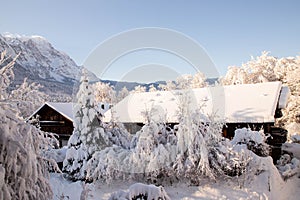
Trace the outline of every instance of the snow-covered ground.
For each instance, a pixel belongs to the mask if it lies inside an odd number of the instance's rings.
[[[203,199],[207,200],[224,199],[236,200],[253,199],[259,199],[263,200],[265,199],[280,200],[284,199],[295,200],[299,199],[300,193],[300,178],[297,176],[292,177],[286,181],[278,180],[276,176],[274,177],[273,188],[270,193],[267,185],[262,185],[268,180],[265,180],[267,174],[260,174],[252,184],[242,187],[240,187],[238,182],[234,182],[230,180],[217,182],[217,183],[204,180],[200,186],[188,186],[187,184],[181,183],[175,184],[171,186],[164,186],[167,193],[172,200],[187,199]],[[74,182],[67,181],[61,174],[51,174],[50,182],[54,193],[53,198],[55,200],[66,199],[70,199],[74,200],[78,199],[109,199],[112,193],[121,190],[128,191],[129,186],[134,183],[124,182],[120,182],[109,184],[98,183],[86,184],[80,181]]]

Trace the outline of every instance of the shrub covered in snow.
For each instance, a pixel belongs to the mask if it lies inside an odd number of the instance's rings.
[[[110,196],[109,200],[137,200],[139,199],[144,200],[148,199],[155,200],[171,200],[162,186],[148,185],[140,183],[135,183],[129,187],[129,191],[128,192],[120,191],[114,193]]]
[[[277,161],[277,165],[276,165],[279,171],[285,180],[286,179],[290,177],[293,176],[298,173],[300,166],[300,161],[296,158],[292,158],[289,154],[285,154],[280,157],[281,158]]]
[[[45,150],[43,153],[46,158],[52,159],[57,163],[63,162],[64,158],[65,160],[66,155],[67,147],[63,146],[65,147],[63,147],[59,149],[51,148],[49,150]]]
[[[106,148],[102,151],[98,151],[93,155],[88,164],[88,177],[109,182],[116,179],[124,179],[129,178],[137,180],[141,178],[144,179],[150,179],[154,180],[160,174],[161,170],[168,166],[169,167],[175,158],[176,147],[167,143],[165,145],[159,142],[166,141],[161,139],[161,130],[159,125],[155,123],[150,124],[146,125],[132,139],[130,148],[125,148],[121,146],[114,145]],[[174,154],[172,158],[172,153]]]
[[[109,122],[111,123],[105,124],[104,125],[103,123],[106,140],[108,142],[108,146],[115,145],[128,149],[130,148],[130,144],[132,136],[131,135],[121,123]]]
[[[246,144],[248,149],[252,151],[259,156],[268,156],[269,154],[269,145],[264,141],[266,141],[266,137],[263,132],[253,131],[251,129],[243,128],[242,129],[238,129],[235,131],[235,135],[231,142],[232,142],[233,145],[240,144]]]

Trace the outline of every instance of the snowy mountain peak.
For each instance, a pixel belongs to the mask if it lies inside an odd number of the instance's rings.
[[[6,32],[1,35],[6,38],[17,39],[15,38],[22,40],[26,40],[33,39],[42,40],[46,41],[47,40],[43,37],[38,35],[32,35],[30,36],[17,34]]]
[[[17,60],[17,64],[25,70],[29,76],[37,78],[44,79],[50,81],[57,81],[62,83],[69,82],[73,82],[76,78],[79,72],[79,68],[75,62],[67,55],[55,49],[44,37],[35,35],[31,36],[26,36],[17,34],[5,33],[0,36],[0,51],[7,50],[8,55],[14,56],[20,53],[20,55]]]
[[[48,40],[41,36],[36,35],[30,36],[9,33],[0,34],[0,52],[6,50],[8,56],[14,57],[19,54],[13,69],[15,74],[15,79],[12,87],[21,84],[26,76],[29,82],[36,82],[44,86],[44,91],[50,94],[55,94],[59,93],[72,94],[74,83],[76,83],[80,72],[80,67],[65,53],[54,48]],[[90,80],[95,81],[99,80],[92,72],[88,72]]]

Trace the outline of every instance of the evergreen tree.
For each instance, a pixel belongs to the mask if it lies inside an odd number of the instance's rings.
[[[63,165],[63,171],[67,172],[70,178],[74,180],[86,179],[87,162],[97,150],[101,150],[106,147],[108,139],[104,139],[105,135],[99,117],[99,113],[96,109],[96,105],[94,99],[94,94],[88,82],[86,70],[82,69],[82,76],[80,82],[79,90],[76,97],[77,101],[73,109],[74,113],[74,129],[73,133],[68,142],[68,148],[65,159]]]

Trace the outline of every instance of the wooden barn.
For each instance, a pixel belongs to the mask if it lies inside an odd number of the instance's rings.
[[[60,147],[65,146],[66,146],[69,139],[72,134],[74,128],[73,123],[74,119],[73,112],[73,103],[60,103],[46,102],[31,115],[28,119],[29,122],[33,119],[38,119],[36,120],[42,131],[54,133],[58,135],[58,138]],[[110,105],[105,103],[99,103],[98,108],[100,113],[102,113],[102,114],[110,108]]]

